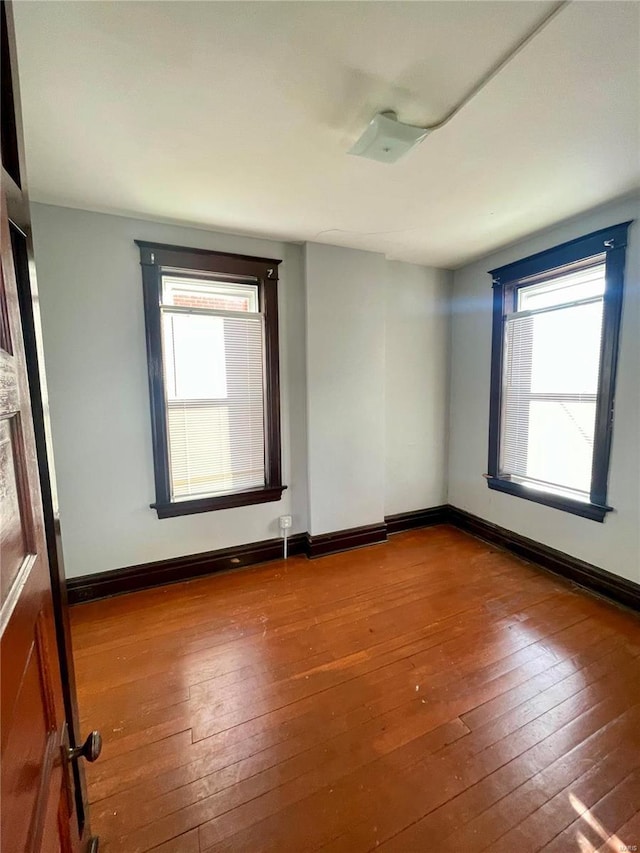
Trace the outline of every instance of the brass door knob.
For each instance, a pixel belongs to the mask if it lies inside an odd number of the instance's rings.
[[[71,760],[83,757],[90,762],[95,762],[100,755],[102,748],[102,739],[101,734],[97,731],[92,731],[87,738],[82,746],[78,746],[73,748],[69,748],[67,752],[68,759]]]

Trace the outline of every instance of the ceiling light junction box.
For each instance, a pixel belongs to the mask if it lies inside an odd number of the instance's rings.
[[[386,163],[394,163],[420,142],[430,133],[429,129],[406,124],[398,121],[396,113],[392,111],[385,111],[376,115],[369,124],[362,135],[354,144],[347,153]]]

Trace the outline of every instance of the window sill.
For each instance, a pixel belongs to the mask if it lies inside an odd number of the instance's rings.
[[[280,500],[283,492],[287,487],[280,485],[255,489],[212,497],[208,497],[167,503],[157,503],[151,504],[151,508],[156,510],[157,514],[160,519],[252,505]]]
[[[531,489],[521,484],[494,477],[488,477],[487,482],[489,489],[500,491],[518,497],[577,515],[594,521],[603,522],[608,512],[612,511],[612,508],[580,501],[565,497]]]

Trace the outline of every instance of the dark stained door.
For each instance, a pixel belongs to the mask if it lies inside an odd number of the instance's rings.
[[[5,195],[3,186],[1,209],[0,319],[0,547],[1,739],[2,849],[9,851],[61,851],[71,853],[80,850],[67,758],[66,725],[53,615],[51,584],[47,558],[32,419]]]

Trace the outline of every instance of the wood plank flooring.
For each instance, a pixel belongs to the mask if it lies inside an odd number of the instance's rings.
[[[640,621],[635,615],[574,588],[539,569],[446,525],[394,536],[385,544],[311,561],[299,558],[74,607],[72,624],[83,731],[99,727],[104,737],[103,757],[87,769],[93,828],[101,837],[101,851],[174,853],[296,851],[403,853],[441,851],[621,853],[624,845],[640,850]]]

